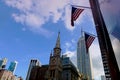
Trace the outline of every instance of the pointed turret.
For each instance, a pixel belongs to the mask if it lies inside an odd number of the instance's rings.
[[[56,43],[55,48],[60,48],[60,33],[59,31]]]
[[[52,52],[51,50],[50,57],[52,56]]]
[[[59,55],[59,57],[61,52],[60,43],[60,33],[59,31],[58,36],[56,42],[56,44],[54,50],[54,55]]]
[[[53,53],[51,52],[49,63],[48,74],[49,72],[48,79],[46,80],[63,80],[61,79],[62,77],[62,67],[61,54],[60,41],[60,32],[58,32],[58,35],[54,49],[54,52]]]

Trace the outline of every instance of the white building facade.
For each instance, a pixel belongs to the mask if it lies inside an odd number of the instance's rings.
[[[83,74],[85,77],[85,78],[89,78],[89,80],[92,80],[91,65],[90,62],[90,56],[88,52],[87,54],[85,42],[85,38],[83,35],[79,40],[77,44],[77,66],[79,70],[79,72]]]

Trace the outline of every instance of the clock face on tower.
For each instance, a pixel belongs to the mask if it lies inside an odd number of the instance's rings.
[[[56,63],[56,58],[52,58],[51,62],[54,64]]]
[[[58,55],[60,54],[60,49],[55,49],[55,54]]]

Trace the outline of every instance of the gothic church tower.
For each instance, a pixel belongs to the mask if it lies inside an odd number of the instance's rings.
[[[62,77],[62,67],[61,54],[60,41],[60,33],[59,31],[56,43],[54,50],[54,52],[50,54],[49,66],[48,71],[49,73],[48,80],[63,80],[61,79]]]

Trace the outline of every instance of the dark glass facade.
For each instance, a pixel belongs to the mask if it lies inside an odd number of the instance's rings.
[[[97,33],[99,43],[101,52],[102,60],[104,68],[105,75],[107,80],[116,80],[120,79],[120,74],[119,65],[118,67],[119,62],[117,58],[116,55],[116,51],[117,49],[115,51],[114,45],[117,48],[118,48],[119,44],[119,29],[118,31],[119,27],[118,22],[119,22],[118,19],[115,19],[114,18],[114,17],[109,14],[111,10],[111,13],[116,13],[117,11],[118,6],[116,7],[116,4],[115,5],[116,8],[114,9],[114,8],[110,6],[113,6],[113,3],[115,3],[117,2],[115,2],[111,0],[104,0],[100,2],[100,0],[98,3],[98,0],[90,0],[90,4],[92,9],[93,16],[95,24],[95,26]],[[117,23],[114,26],[112,25],[114,21],[115,20],[116,20],[118,21],[115,21]],[[109,17],[112,17],[113,19],[113,21],[112,20],[111,18],[111,22],[110,22],[109,18],[110,19]],[[102,12],[106,11],[106,13],[105,13],[106,15],[103,15],[104,13]],[[114,40],[117,40],[114,44],[113,43]],[[111,37],[111,33],[113,37],[114,35],[114,37],[115,38]],[[115,43],[118,42],[118,43],[116,46]],[[103,4],[103,8],[101,7]],[[110,5],[111,2],[112,4]],[[111,43],[112,41],[112,45]],[[113,49],[114,47],[114,51]],[[117,59],[117,61],[115,60]]]
[[[120,0],[99,0],[101,10],[106,26],[110,37],[111,43],[112,41],[112,46],[116,57],[119,68],[120,71],[120,10],[119,6],[120,8],[119,2],[120,4]]]

